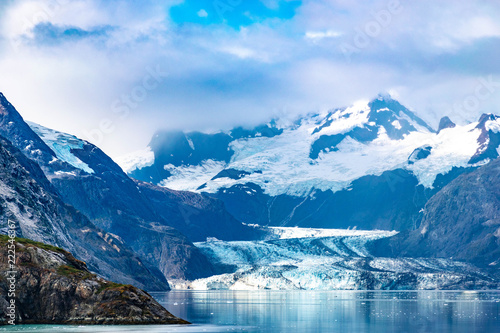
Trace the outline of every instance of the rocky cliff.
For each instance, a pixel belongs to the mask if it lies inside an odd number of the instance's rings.
[[[59,248],[25,239],[17,238],[15,242],[16,256],[14,270],[17,271],[15,283],[16,294],[15,299],[16,308],[15,315],[16,324],[147,324],[187,324],[187,322],[172,315],[158,303],[147,293],[130,285],[117,284],[103,279],[90,272],[87,268],[85,263],[76,259],[68,252]],[[6,315],[10,301],[8,297],[9,288],[8,273],[3,273],[0,277],[0,307]],[[8,236],[0,235],[0,271],[9,272],[8,253]],[[3,315],[0,319],[0,324],[7,324],[7,318]]]

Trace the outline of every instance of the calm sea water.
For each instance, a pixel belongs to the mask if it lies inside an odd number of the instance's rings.
[[[52,333],[67,332],[212,332],[364,332],[384,333],[395,332],[399,333],[412,332],[468,332],[500,332],[500,292],[460,292],[410,291],[404,292],[370,291],[206,291],[174,291],[166,293],[153,293],[154,297],[175,315],[190,321],[195,325],[185,326],[73,326],[35,325],[0,328],[0,332],[48,332]]]

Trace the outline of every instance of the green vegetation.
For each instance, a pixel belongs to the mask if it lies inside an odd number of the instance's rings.
[[[128,285],[112,282],[109,281],[104,283],[98,288],[97,292],[98,294],[105,290],[110,289],[122,289],[124,290],[130,288],[134,288],[130,285]]]
[[[57,273],[61,275],[66,276],[78,275],[82,273],[87,273],[83,271],[78,269],[71,266],[66,265],[62,265],[57,268]]]
[[[45,250],[61,253],[66,253],[68,252],[63,249],[47,244],[39,242],[24,238],[20,238],[16,237],[15,240],[18,243],[25,245],[29,245],[33,246],[38,247]],[[0,244],[6,244],[10,238],[6,235],[0,234]]]

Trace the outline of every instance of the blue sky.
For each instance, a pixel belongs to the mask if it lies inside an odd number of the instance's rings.
[[[188,24],[192,23],[207,26],[218,24],[223,24],[234,29],[238,29],[258,23],[264,22],[269,19],[286,20],[292,19],[295,15],[295,10],[301,5],[301,1],[270,1],[266,2],[257,0],[187,0],[170,8],[169,13],[173,22],[180,25]]]
[[[359,99],[367,99],[387,90],[435,127],[441,116],[448,115],[457,122],[473,121],[483,112],[500,113],[500,62],[500,4],[494,1],[445,0],[441,1],[375,0],[365,1],[331,0],[148,0],[142,1],[108,0],[7,0],[0,3],[0,89],[27,119],[94,141],[111,155],[116,156],[144,147],[158,128],[213,131],[241,125],[252,126],[276,117],[292,119],[298,115],[348,105]],[[491,93],[471,105],[478,86],[487,82]],[[108,122],[113,125],[102,132],[101,127]]]

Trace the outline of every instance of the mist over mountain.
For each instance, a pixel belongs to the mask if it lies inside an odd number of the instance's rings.
[[[281,125],[279,120],[251,129],[237,128],[230,131],[213,134],[172,132],[160,132],[155,134],[149,146],[142,154],[128,156],[119,162],[132,177],[178,190],[196,191],[221,199],[232,214],[241,221],[265,225],[340,228],[356,227],[364,229],[407,230],[416,228],[422,216],[422,210],[428,199],[461,173],[471,170],[497,158],[500,141],[498,116],[484,115],[476,122],[461,126],[444,117],[437,132],[413,112],[388,95],[380,95],[371,101],[361,101],[350,107],[333,110],[327,113],[303,118],[291,124]]]
[[[158,132],[144,151],[120,159],[121,167],[96,146],[74,136],[25,121],[4,96],[0,95],[0,120],[2,175],[2,216],[0,230],[5,233],[8,219],[18,223],[22,236],[71,250],[77,258],[87,261],[89,269],[108,278],[153,290],[170,288],[167,279],[174,288],[216,289],[365,289],[471,289],[494,288],[498,282],[498,205],[495,195],[500,139],[500,120],[494,114],[484,114],[478,121],[465,125],[457,125],[445,117],[436,131],[410,110],[388,95],[380,95],[372,100],[287,122],[278,119],[251,129],[240,128],[210,134],[198,132]]]

